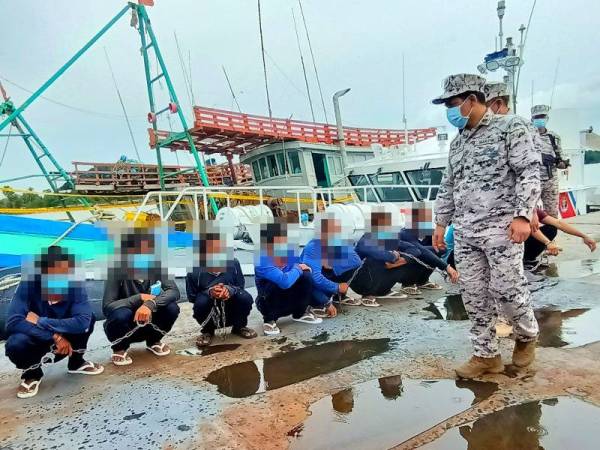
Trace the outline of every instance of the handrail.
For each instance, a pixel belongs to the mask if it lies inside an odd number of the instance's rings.
[[[259,199],[259,204],[264,204],[264,191],[285,191],[295,196],[298,210],[298,217],[301,217],[300,194],[308,194],[312,197],[313,209],[317,213],[317,202],[319,197],[330,206],[334,203],[334,194],[343,191],[354,193],[358,190],[363,190],[363,203],[367,203],[367,190],[398,188],[405,188],[428,189],[427,199],[423,201],[430,201],[431,190],[441,187],[438,185],[390,184],[380,184],[376,185],[344,186],[317,188],[307,186],[237,186],[215,187],[191,186],[178,191],[151,191],[146,194],[132,221],[137,221],[144,208],[153,197],[158,197],[159,213],[161,220],[168,220],[185,196],[192,196],[195,205],[194,210],[195,219],[199,221],[198,195],[202,195],[204,217],[207,217],[208,209],[208,198],[213,194],[225,193],[233,191],[257,191]],[[163,201],[170,197],[175,197],[165,215]],[[376,203],[382,203],[378,199]]]

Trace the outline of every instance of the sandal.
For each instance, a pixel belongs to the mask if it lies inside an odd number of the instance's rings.
[[[280,334],[280,330],[276,323],[277,322],[265,322],[263,325],[263,331],[265,335],[269,336],[276,335]]]
[[[377,301],[375,297],[363,297],[361,300],[361,304],[362,306],[371,307],[379,307],[381,306]]]
[[[442,286],[436,283],[432,282],[428,282],[424,284],[419,286],[418,287],[418,288],[430,290],[442,290]]]
[[[114,353],[111,355],[111,359],[114,365],[119,366],[126,366],[132,364],[132,358],[128,356],[128,352],[126,352],[122,354]]]
[[[69,369],[67,373],[73,374],[96,375],[98,375],[104,372],[104,368],[102,365],[91,362],[86,361],[82,366],[77,369],[73,370]]]
[[[362,303],[360,299],[358,299],[350,297],[346,297],[342,299],[341,298],[340,303],[341,305],[354,306],[361,306]]]
[[[157,356],[161,357],[169,355],[171,352],[171,350],[167,344],[159,342],[151,346],[147,346],[146,348]]]
[[[27,384],[26,380],[22,380],[22,381],[17,390],[17,397],[21,399],[25,399],[33,397],[38,394],[39,386],[42,380],[33,380]]]
[[[318,324],[322,323],[322,319],[314,316],[312,313],[308,312],[299,318],[296,318],[292,317],[292,320],[303,323],[310,324]]]
[[[411,286],[407,287],[404,287],[400,290],[404,293],[410,295],[418,295],[422,293],[416,286]]]
[[[245,339],[252,339],[257,337],[257,333],[252,329],[247,327],[243,327],[239,329],[232,329],[232,333],[237,335]]]
[[[404,293],[402,293],[398,291],[391,291],[387,294],[376,297],[379,298],[391,298],[404,299],[408,298],[408,295]]]
[[[212,343],[213,335],[208,333],[201,333],[196,340],[196,347],[200,349],[208,346]]]

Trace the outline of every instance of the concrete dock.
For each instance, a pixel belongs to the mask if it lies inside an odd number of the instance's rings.
[[[579,239],[559,233],[558,241],[564,250],[543,273],[532,276],[530,285],[542,331],[536,366],[524,372],[508,367],[504,374],[484,377],[480,382],[455,381],[453,367],[470,356],[469,323],[444,296],[459,292],[456,286],[446,285],[443,291],[427,291],[407,299],[380,299],[381,308],[344,307],[337,318],[315,326],[280,320],[281,335],[273,338],[262,336],[249,342],[231,335],[215,338],[213,345],[238,344],[215,348],[215,353],[202,356],[192,352],[199,328],[191,316],[191,304],[184,303],[177,324],[167,338],[174,354],[158,359],[139,344],[131,348],[132,366],[113,367],[101,322],[97,323],[87,358],[106,365],[105,373],[96,377],[66,374],[66,361],[48,367],[37,397],[21,401],[14,396],[20,375],[3,355],[0,359],[0,449],[116,449],[315,449],[340,448],[375,449],[398,448],[509,450],[514,449],[596,449],[600,415],[600,249],[591,254]],[[568,220],[600,242],[600,212]],[[502,337],[501,348],[506,363],[510,362],[513,341]],[[259,332],[262,322],[259,313],[253,309],[250,325]],[[443,282],[438,273],[433,280]]]

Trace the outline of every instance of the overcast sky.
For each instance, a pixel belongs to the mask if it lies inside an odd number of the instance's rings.
[[[348,87],[353,89],[342,101],[343,118],[346,125],[385,128],[402,128],[402,53],[406,61],[406,102],[409,128],[446,125],[444,110],[429,103],[441,91],[441,80],[449,73],[474,72],[485,54],[494,50],[494,37],[497,33],[496,0],[302,0],[308,24],[330,121],[334,120],[330,98],[336,90]],[[138,33],[129,26],[129,13],[43,95],[77,109],[64,107],[40,98],[25,111],[26,118],[65,167],[70,170],[72,161],[114,161],[122,154],[136,158],[105,58],[104,46],[108,51],[144,163],[156,160],[148,147],[146,114],[148,105]],[[156,6],[147,8],[188,122],[192,122],[190,104],[174,37],[176,31],[186,64],[190,53],[195,104],[226,109],[235,109],[221,67],[225,65],[243,112],[267,115],[255,0],[155,0]],[[539,0],[534,14],[521,77],[520,114],[528,114],[533,79],[535,103],[549,103],[558,58],[560,62],[553,106],[557,108],[585,107],[586,121],[600,129],[600,37],[598,25],[600,3],[587,0]],[[51,0],[0,0],[3,23],[0,33],[0,76],[14,101],[19,105],[30,94],[4,80],[34,91],[126,3],[121,0]],[[262,0],[263,24],[273,116],[311,120],[292,20],[292,8],[300,22],[297,0]],[[0,180],[38,172],[25,146],[13,137],[0,170]],[[508,0],[504,24],[505,34],[517,38],[519,24],[526,23],[534,0]],[[303,28],[299,22],[303,52],[309,71],[309,80],[318,122],[324,120]],[[167,101],[166,90],[159,91],[159,106]],[[42,187],[38,180],[14,185]],[[189,155],[179,154],[180,163],[189,164]],[[0,138],[0,157],[6,140]],[[174,155],[168,155],[167,162],[176,162]],[[500,80],[500,72],[489,77]]]

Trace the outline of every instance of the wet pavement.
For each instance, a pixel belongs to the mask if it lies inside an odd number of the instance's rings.
[[[337,318],[312,327],[286,319],[280,320],[281,336],[244,340],[236,336],[217,337],[207,351],[200,355],[194,348],[199,329],[188,303],[181,304],[181,316],[166,340],[173,348],[173,355],[159,359],[138,345],[132,348],[133,365],[119,368],[109,365],[110,349],[99,325],[92,336],[87,358],[107,365],[105,373],[97,377],[67,375],[65,361],[48,368],[37,397],[22,401],[14,397],[19,375],[4,357],[0,358],[0,448],[36,448],[251,449],[315,448],[327,441],[330,448],[350,447],[356,442],[365,443],[360,448],[497,449],[531,450],[502,440],[490,445],[497,433],[522,435],[522,444],[537,443],[546,450],[596,450],[600,397],[599,274],[596,269],[600,253],[591,254],[579,239],[560,236],[558,240],[564,251],[550,263],[556,265],[559,277],[531,276],[530,286],[542,331],[536,364],[532,369],[484,377],[484,390],[454,382],[453,368],[470,356],[469,320],[424,320],[462,317],[455,300],[456,286],[444,285],[446,291],[429,291],[407,299],[380,299],[381,308],[343,307]],[[577,217],[577,227],[600,240],[600,214]],[[509,364],[513,343],[505,337],[499,344],[505,362]],[[248,326],[260,331],[262,322],[254,309]],[[328,424],[331,434],[323,430],[321,422]],[[436,273],[431,280],[444,283]],[[232,373],[241,367],[241,377]],[[228,375],[230,384],[221,381]]]
[[[325,449],[338,448],[362,450],[371,449],[387,449],[452,416],[491,396],[498,388],[498,384],[474,381],[432,380],[403,380],[400,374],[381,378],[344,389],[320,400],[309,408],[310,417],[299,427],[294,430],[291,449]]]
[[[272,357],[253,361],[248,361],[223,367],[209,374],[206,380],[210,383],[217,386],[219,392],[229,397],[239,398],[283,387],[338,370],[389,350],[390,346],[390,339],[374,339],[370,340],[339,341],[317,345],[313,345],[300,349],[282,353]]]
[[[508,407],[483,417],[475,422],[454,428],[433,443],[421,448],[429,450],[567,450],[590,450],[599,448],[598,433],[600,426],[600,408],[577,399],[560,397],[524,403]]]

